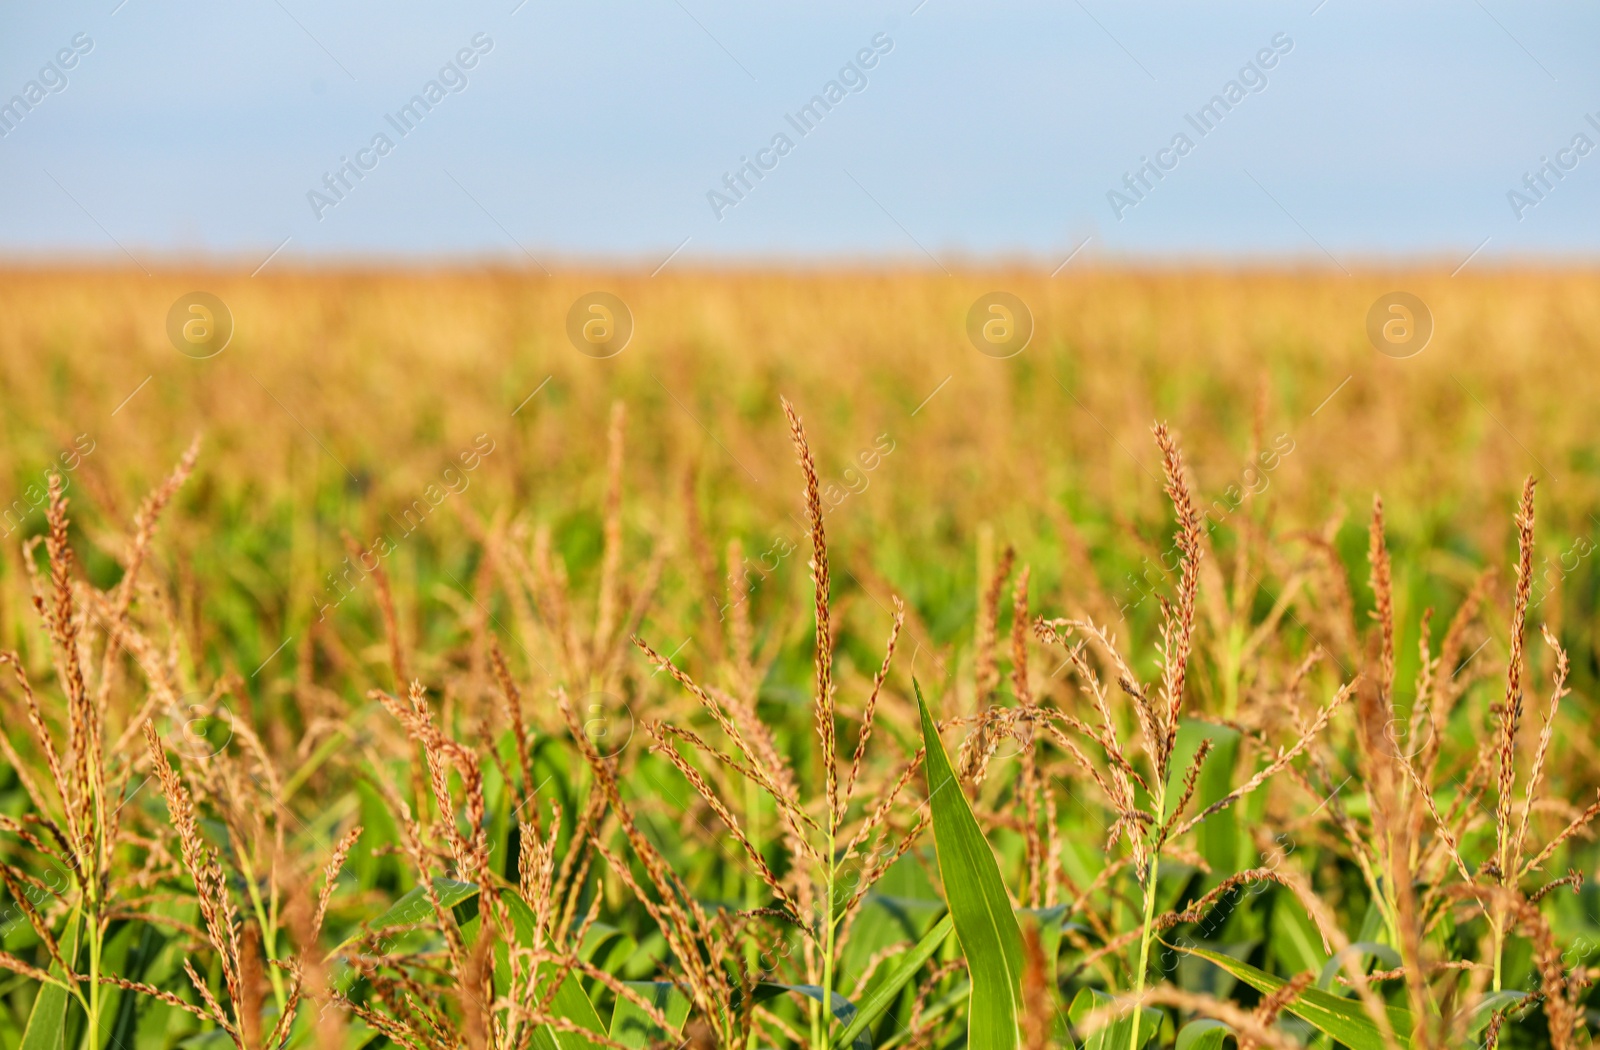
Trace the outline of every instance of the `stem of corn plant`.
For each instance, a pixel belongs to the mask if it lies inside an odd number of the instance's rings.
[[[1139,962],[1136,977],[1134,1015],[1128,1050],[1138,1050],[1140,1043],[1140,1025],[1143,1007],[1141,1002],[1144,991],[1152,934],[1159,856],[1152,853],[1149,875],[1145,893],[1143,921]]]
[[[1159,865],[1159,842],[1152,841],[1148,877],[1146,883],[1139,960],[1135,981],[1135,994],[1134,1013],[1129,1042],[1129,1050],[1140,1050],[1140,1030],[1143,1008],[1142,1002],[1145,986],[1153,928]],[[1165,815],[1165,785],[1157,775],[1154,810],[1157,827]]]
[[[834,815],[830,804],[827,840],[826,894],[822,997],[822,1015],[820,1025],[821,1036],[817,1050],[826,1050],[830,1042],[831,1022],[833,1015],[831,996],[833,977],[835,932],[834,899],[836,876],[836,831]]]
[[[1505,912],[1500,897],[1496,897],[1489,917],[1492,932],[1494,953],[1493,968],[1493,991],[1497,992],[1502,990],[1502,972]],[[1509,884],[1505,873],[1510,870],[1509,839],[1505,832],[1501,830],[1496,853],[1496,857],[1500,872],[1500,885],[1505,887]]]
[[[1493,970],[1492,991],[1497,992],[1502,990],[1503,931],[1497,907],[1495,914],[1491,915],[1490,920],[1493,942]]]
[[[68,961],[72,971],[64,975],[60,983],[79,1003],[86,1015],[91,1015],[90,1001],[72,975],[76,970],[78,956],[86,930],[87,922],[85,918],[84,902],[80,899],[69,915],[66,929],[71,939],[64,944],[63,958]],[[92,1027],[86,1026],[85,1035],[85,1042],[92,1047],[88,1033],[95,1031]]]
[[[89,788],[93,803],[94,822],[93,843],[90,861],[95,871],[83,872],[81,863],[78,873],[85,905],[84,921],[90,949],[90,983],[86,1013],[85,1045],[92,1047],[98,1036],[102,997],[100,974],[103,951],[103,926],[101,918],[103,903],[100,898],[102,857],[108,848],[104,838],[106,825],[103,788],[99,769],[91,769]]]
[[[365,716],[366,707],[353,714],[351,723],[337,727],[325,742],[316,749],[284,782],[280,794],[280,801],[286,803],[322,765],[327,760],[348,744],[349,738],[354,735],[355,723]]]
[[[88,1047],[93,1047],[94,1033],[99,1032],[100,996],[100,981],[101,943],[97,927],[90,934],[90,949],[89,1000],[86,1012],[88,1020],[85,1032],[85,1042]]]
[[[287,991],[276,963],[276,924],[269,921],[259,890],[258,882],[249,858],[241,852],[239,859],[241,869],[261,931],[261,942],[268,961],[267,969],[273,989],[275,1002],[280,1012],[287,1007]]]
[[[94,915],[97,911],[90,897],[91,891],[88,882],[83,879],[80,870],[81,903],[74,908],[69,924],[76,934],[71,954],[65,957],[71,967],[76,970],[78,950],[84,937],[89,937],[89,970],[87,995],[77,989],[77,984],[68,977],[68,981],[85,1012],[87,1019],[83,1039],[83,1046],[93,1048],[93,1033],[98,1032],[99,1002],[99,962],[98,939],[94,934]]]
[[[745,807],[749,839],[753,849],[759,853],[761,849],[759,804],[760,800],[759,790],[754,780],[746,777],[744,781]],[[745,887],[745,905],[748,911],[760,906],[763,885],[755,872],[750,872]],[[745,947],[746,965],[753,974],[759,969],[759,949],[753,941],[747,939]],[[748,1050],[757,1050],[757,1034],[753,1025],[748,1038]]]
[[[85,1006],[88,1021],[85,1033],[85,1044],[92,1047],[93,1039],[92,1033],[98,1032],[99,1007],[100,1003],[99,989],[100,947],[96,917],[98,910],[92,899],[92,891],[85,881],[86,904],[84,922],[89,939],[89,977],[88,1000]]]
[[[1223,678],[1225,691],[1224,702],[1225,715],[1230,719],[1236,717],[1239,699],[1239,683],[1245,639],[1243,631],[1238,625],[1230,626],[1224,654]]]

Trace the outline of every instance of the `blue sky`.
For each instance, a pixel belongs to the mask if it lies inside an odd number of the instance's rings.
[[[240,260],[369,257],[489,256],[530,265],[568,265],[577,257],[642,261],[708,259],[872,257],[944,265],[1017,256],[1053,267],[1081,245],[1080,258],[1293,258],[1327,266],[1356,266],[1375,257],[1495,258],[1600,255],[1600,150],[1576,163],[1519,214],[1508,194],[1581,133],[1600,146],[1600,65],[1592,61],[1600,9],[1575,3],[1515,5],[1503,0],[1426,3],[1122,4],[1099,0],[958,5],[948,0],[753,5],[710,0],[315,5],[302,0],[249,0],[219,4],[100,0],[94,4],[7,5],[0,17],[0,104],[26,87],[79,33],[94,46],[0,141],[0,253],[9,258],[88,254],[150,262],[194,254]],[[385,121],[477,37],[493,45],[405,137]],[[1277,38],[1293,46],[1205,137],[1185,121]],[[786,121],[877,38],[893,45],[804,137]],[[1116,208],[1106,194],[1184,131],[1194,146],[1134,207]],[[793,146],[736,206],[717,208],[706,195],[782,132]],[[306,195],[382,132],[394,145],[334,206],[318,209]]]

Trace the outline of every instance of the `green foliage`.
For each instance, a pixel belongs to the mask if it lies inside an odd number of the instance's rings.
[[[1287,1004],[1285,1009],[1352,1050],[1386,1050],[1385,1035],[1360,1002],[1339,997],[1317,988],[1306,988]],[[1190,947],[1183,950],[1214,963],[1261,993],[1272,993],[1287,985],[1286,981],[1233,958],[1203,949]],[[1400,1007],[1386,1006],[1387,1015],[1395,1043],[1402,1048],[1409,1047],[1413,1021],[1410,1014]]]
[[[1232,1036],[1232,1030],[1224,1023],[1211,1019],[1199,1019],[1186,1024],[1178,1033],[1172,1050],[1224,1050],[1226,1043]]]
[[[900,993],[946,940],[954,927],[954,917],[947,915],[913,948],[899,957],[889,975],[864,998],[859,1008],[836,1038],[836,1042],[841,1045],[853,1042],[863,1037],[871,1025],[891,1007]]]
[[[627,987],[644,997],[673,1026],[670,1031],[663,1031],[641,1007],[626,997],[618,996],[609,1027],[609,1037],[635,1050],[641,1050],[655,1042],[666,1040],[676,1042],[691,1008],[690,1000],[674,985],[664,982],[624,982]]]
[[[1117,1011],[1113,997],[1099,990],[1084,988],[1075,997],[1068,1012],[1069,1020],[1083,1037],[1082,1050],[1128,1050],[1134,1039],[1134,1011]],[[1161,1010],[1147,1007],[1140,1011],[1139,1050],[1145,1050],[1159,1043],[1163,1017]],[[1098,1011],[1101,1020],[1093,1020]]]
[[[1010,900],[989,846],[976,821],[947,756],[919,686],[915,687],[926,749],[924,766],[944,891],[972,981],[968,1041],[973,1050],[1013,1050],[1018,1046],[1021,1014],[1022,938]]]
[[[1016,276],[1038,308],[1038,340],[1015,362],[965,361],[933,400],[928,370],[972,301],[967,277],[699,276],[636,297],[654,346],[602,365],[571,353],[556,324],[571,301],[566,279],[340,277],[277,286],[240,283],[240,345],[215,363],[183,362],[134,338],[171,303],[166,279],[12,277],[0,474],[11,487],[0,572],[0,650],[17,650],[56,745],[72,731],[61,645],[34,613],[32,571],[50,588],[45,519],[39,485],[77,419],[101,446],[69,477],[71,580],[91,695],[105,698],[106,792],[121,824],[98,941],[99,970],[179,998],[104,984],[94,1031],[78,992],[17,970],[0,974],[0,1045],[28,1050],[218,1050],[232,1045],[195,982],[232,1018],[235,1005],[140,733],[147,716],[193,794],[202,847],[215,853],[239,935],[259,935],[261,1020],[270,1028],[299,945],[289,906],[315,900],[332,846],[353,823],[365,829],[336,872],[317,948],[331,989],[381,1016],[401,1015],[363,968],[375,934],[381,977],[414,979],[455,1038],[463,1001],[448,934],[479,944],[480,896],[443,830],[481,831],[515,930],[494,948],[495,994],[509,996],[508,957],[540,942],[520,886],[526,795],[537,795],[573,905],[565,952],[602,973],[530,968],[538,999],[579,1031],[537,1030],[542,1050],[679,1045],[704,1036],[685,976],[698,963],[751,992],[755,1048],[1014,1050],[1040,1002],[1055,1045],[1128,1050],[1143,888],[1129,866],[1130,838],[1155,832],[1108,799],[1114,739],[1136,780],[1151,773],[1132,698],[1109,676],[1107,723],[1030,627],[1037,617],[1093,617],[1144,683],[1159,672],[1172,521],[1135,430],[1152,409],[1182,429],[1198,506],[1212,512],[1181,722],[1165,785],[1136,784],[1136,804],[1177,803],[1195,749],[1210,741],[1188,815],[1221,799],[1283,750],[1314,706],[1374,666],[1377,603],[1361,509],[1378,487],[1391,498],[1396,685],[1385,696],[1403,723],[1464,595],[1479,572],[1502,570],[1438,680],[1463,686],[1438,727],[1437,806],[1458,812],[1463,881],[1424,809],[1414,850],[1430,960],[1478,962],[1489,924],[1456,889],[1486,882],[1495,788],[1463,787],[1504,694],[1506,561],[1515,473],[1499,417],[1564,480],[1542,488],[1518,765],[1534,752],[1555,660],[1535,633],[1547,621],[1571,654],[1573,695],[1557,715],[1529,838],[1548,842],[1600,781],[1585,729],[1593,721],[1600,570],[1590,516],[1600,467],[1586,416],[1595,345],[1590,277],[1526,279],[1433,291],[1469,324],[1447,371],[1409,365],[1404,383],[1345,368],[1356,284],[1223,275],[1057,281]],[[1275,1031],[1318,1050],[1376,1048],[1375,1027],[1293,891],[1261,881],[1234,888],[1192,921],[1171,919],[1234,874],[1261,865],[1303,878],[1368,970],[1401,966],[1400,940],[1376,900],[1392,880],[1371,797],[1371,736],[1351,703],[1281,778],[1163,844],[1149,899],[1163,937],[1142,979],[1247,1010],[1298,973],[1320,977],[1280,1014]],[[929,835],[914,772],[874,834],[838,862],[850,878],[912,836],[846,921],[830,980],[818,960],[822,920],[796,927],[694,784],[643,737],[613,757],[619,796],[581,833],[596,779],[551,696],[613,692],[636,720],[697,733],[725,758],[788,771],[806,817],[822,820],[806,533],[775,408],[779,391],[806,403],[827,505],[838,758],[848,764],[893,594],[911,609],[847,818],[862,820],[924,745]],[[0,706],[21,761],[0,761],[0,853],[19,883],[0,892],[6,957],[67,979],[13,897],[27,893],[80,973],[90,967],[72,880],[58,881],[60,794],[8,667],[0,678]],[[938,687],[945,717],[1038,706],[1031,732],[1048,894],[1029,868],[1027,759],[1008,735],[969,796],[939,733],[907,666]],[[1456,1023],[1474,1041],[1502,1010],[1502,1047],[1549,1045],[1542,978],[1526,926],[1503,946],[1503,981]],[[106,632],[138,498],[197,427],[205,432],[198,472],[173,500],[146,557],[116,654]],[[729,790],[722,757],[697,767],[780,882],[811,864],[767,789]],[[448,759],[442,805],[419,746],[368,691],[401,692],[416,677],[441,734],[481,763],[482,820]],[[773,741],[753,759],[626,642],[636,630],[709,688],[741,694]],[[1593,963],[1600,887],[1538,899],[1567,972]],[[1168,1006],[1138,1014],[1140,1043],[1165,1050],[1225,1050],[1237,1042],[1226,1026]],[[973,540],[1012,545],[1031,575],[1024,605],[984,610]],[[499,449],[415,531],[395,523],[480,429]],[[347,560],[340,532],[397,540],[385,558],[406,674],[395,673],[376,579]],[[722,585],[728,540],[742,542],[752,641],[747,698]],[[588,645],[614,535],[618,661],[569,658]],[[1580,832],[1515,888],[1530,898],[1566,869],[1594,871],[1594,841]],[[487,657],[503,649],[532,739],[529,783]],[[610,509],[603,420],[612,400],[628,406],[627,459]],[[680,886],[659,888],[618,823],[624,808]],[[1258,425],[1300,441],[1248,484]],[[1403,980],[1373,983],[1403,1044],[1412,1025]],[[973,693],[983,612],[994,612],[991,694]],[[1431,1005],[1458,1003],[1475,970],[1433,974]],[[283,1050],[319,1045],[309,992]],[[351,1017],[342,1050],[380,1050],[389,1037]],[[693,937],[669,939],[672,908],[710,916]],[[875,469],[855,457],[881,430],[898,444]],[[156,377],[114,420],[105,414],[144,373]],[[613,983],[620,980],[667,1015],[661,1027]],[[1551,373],[1576,386],[1568,398],[1537,400]],[[398,845],[408,829],[422,837],[427,873]],[[1227,349],[1197,368],[1186,338]],[[1079,765],[1044,720],[1085,752]],[[1325,440],[1341,423],[1364,442]],[[1530,341],[1526,318],[1556,319]],[[583,852],[590,832],[613,856]]]

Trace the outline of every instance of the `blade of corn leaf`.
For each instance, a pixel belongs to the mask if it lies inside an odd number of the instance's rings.
[[[1380,1029],[1359,1001],[1342,998],[1317,988],[1307,988],[1286,1006],[1286,1010],[1352,1050],[1385,1050],[1386,1044]],[[1269,994],[1284,986],[1287,982],[1236,959],[1199,948],[1176,945],[1177,949],[1208,960],[1263,994]],[[1387,1006],[1388,1018],[1398,1046],[1409,1049],[1413,1021],[1409,1012],[1399,1007]]]
[[[1173,1050],[1223,1050],[1227,1039],[1232,1033],[1232,1029],[1222,1022],[1207,1018],[1192,1021],[1184,1026],[1178,1033]]]
[[[622,962],[638,948],[633,938],[623,931],[602,923],[596,923],[585,933],[578,955],[606,972],[615,972]]]
[[[1202,741],[1209,739],[1213,748],[1200,769],[1196,794],[1187,811],[1196,814],[1224,797],[1232,788],[1241,735],[1237,729],[1195,719],[1186,719],[1181,722],[1172,758],[1166,794],[1169,813],[1182,793],[1182,782]],[[1202,821],[1196,829],[1200,850],[1213,870],[1204,878],[1207,886],[1215,886],[1241,867],[1239,824],[1243,810],[1241,806],[1233,806]]]
[[[65,985],[43,984],[36,995],[19,1050],[61,1050],[65,1043],[66,1014],[70,992]],[[66,960],[76,960],[80,928],[79,922],[75,919],[71,921],[71,939],[61,945]],[[59,966],[51,965],[50,972],[64,980],[66,976]]]
[[[608,1032],[583,987],[580,974],[574,970],[569,970],[550,1005],[553,1014],[604,1037]],[[510,915],[516,941],[525,947],[537,947],[539,939],[534,913],[521,898],[506,893],[502,898]],[[533,1045],[541,1050],[600,1050],[600,1044],[587,1040],[578,1033],[557,1030],[545,1024],[534,1031]],[[551,962],[539,965],[537,983],[542,996],[560,967]]]
[[[656,1042],[678,1040],[690,1009],[690,1001],[676,986],[668,982],[638,982],[630,981],[623,984],[639,993],[661,1012],[673,1027],[670,1032],[664,1031],[633,1001],[621,996],[617,998],[610,1026],[610,1039],[636,1050],[642,1050]]]
[[[945,941],[953,928],[953,918],[947,914],[915,947],[901,957],[888,978],[874,988],[863,1000],[854,1018],[835,1039],[836,1045],[856,1041],[890,1007],[901,991],[933,954]]]
[[[821,986],[786,984],[775,982],[758,982],[752,992],[752,1000],[756,1003],[765,1002],[789,992],[800,994],[821,1003],[826,1001],[835,1018],[841,1025],[848,1026],[856,1019],[858,1012],[854,1004],[836,991],[825,997]],[[863,1031],[853,1037],[852,1043],[854,1050],[872,1050],[871,1041]]]
[[[1274,906],[1271,911],[1271,923],[1269,941],[1272,951],[1270,958],[1274,959],[1282,971],[1297,973],[1309,969],[1320,969],[1329,957],[1324,950],[1315,924],[1301,906]]]
[[[141,1012],[150,1001],[146,996],[125,990],[116,1003],[116,1011],[101,1043],[103,1050],[117,1050],[134,1045],[134,1035]],[[129,980],[142,981],[154,960],[168,942],[168,937],[160,932],[154,924],[145,923],[138,926],[137,941],[129,945],[118,975]]]
[[[1065,929],[1075,929],[1081,932],[1088,932],[1088,927],[1075,923],[1068,923],[1064,920],[1069,906],[1063,904],[1045,908],[1025,908],[1015,910],[1020,922],[1035,924],[1040,938],[1040,946],[1046,962],[1046,973],[1051,985],[1055,985],[1058,969],[1058,958]]]
[[[1112,1006],[1115,1002],[1114,997],[1096,989],[1083,988],[1078,994],[1069,1008],[1068,1016],[1074,1027],[1087,1037],[1083,1044],[1083,1050],[1127,1050],[1133,1039],[1133,1014],[1130,1010],[1102,1024],[1091,1032],[1081,1031],[1088,1017],[1097,1009]],[[1152,1007],[1143,1007],[1140,1027],[1141,1047],[1148,1047],[1159,1040],[1163,1017],[1162,1011]]]
[[[555,1016],[574,1022],[583,1028],[602,1036],[606,1036],[606,1029],[586,994],[576,973],[569,970],[549,1008]],[[532,1045],[541,1050],[601,1050],[601,1045],[571,1031],[559,1031],[548,1025],[542,1025],[534,1031]],[[538,985],[541,995],[560,968],[550,962],[539,965]]]
[[[400,897],[385,911],[369,923],[367,929],[377,930],[406,925],[414,925],[434,919],[434,911],[423,886],[418,885]],[[431,881],[443,908],[449,910],[475,896],[479,889],[477,884],[437,876]],[[335,954],[359,939],[365,931],[358,929],[333,949],[330,955]]]
[[[1370,941],[1359,941],[1351,944],[1352,949],[1360,953],[1358,965],[1366,966],[1366,956],[1371,956],[1389,967],[1398,967],[1402,965],[1402,960],[1398,952],[1390,946]],[[1335,979],[1343,967],[1341,956],[1335,956],[1327,960],[1319,974],[1316,987],[1326,990],[1332,988]]]
[[[1511,1005],[1529,998],[1530,993],[1516,990],[1503,990],[1490,993],[1482,999],[1474,1011],[1468,1025],[1467,1034],[1475,1038],[1481,1034],[1490,1022],[1494,1013]]]
[[[861,976],[864,968],[878,952],[898,943],[919,942],[939,920],[949,912],[941,898],[925,899],[902,898],[873,891],[864,897],[852,922],[851,931],[836,969],[842,983],[847,983]]]
[[[914,679],[926,748],[925,771],[941,877],[954,925],[972,980],[968,1035],[969,1050],[1016,1050],[1020,1038],[1022,943],[1020,929],[991,850],[976,821],[952,769],[931,714]]]

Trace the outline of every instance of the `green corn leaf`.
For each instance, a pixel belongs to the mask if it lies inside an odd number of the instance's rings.
[[[569,970],[549,1008],[555,1014],[603,1037],[608,1032],[585,991],[579,974]],[[431,920],[435,914],[423,887],[419,885],[401,897],[369,925],[374,930],[414,924]],[[575,1033],[542,1026],[534,1032],[533,1045],[541,1050],[599,1050],[599,1045]],[[508,909],[517,941],[525,947],[536,946],[537,934],[533,913],[521,899],[512,894],[502,898]],[[474,900],[480,891],[477,884],[440,877],[431,880],[442,907],[450,909]],[[541,994],[560,967],[546,962],[539,967],[538,982]]]
[[[1016,910],[1020,923],[1033,924],[1040,938],[1040,946],[1046,962],[1046,975],[1051,986],[1056,985],[1060,950],[1065,930],[1072,929],[1084,933],[1090,932],[1088,927],[1082,924],[1065,922],[1068,905],[1057,905],[1047,908],[1024,908]]]
[[[541,946],[541,939],[538,932],[536,918],[532,910],[519,896],[508,894],[501,898],[506,904],[511,919],[513,936],[518,944],[526,948],[537,948]]]
[[[670,1032],[664,1032],[645,1011],[629,999],[618,995],[612,1017],[609,1034],[611,1039],[635,1050],[642,1050],[652,1044],[665,1041],[677,1042],[690,1009],[690,1001],[676,986],[668,982],[629,982],[623,984],[646,998],[659,1011],[673,1027]]]
[[[1497,992],[1493,992],[1484,997],[1475,1009],[1467,1027],[1467,1034],[1476,1038],[1483,1032],[1496,1012],[1528,998],[1529,993],[1515,990],[1504,990]]]
[[[1134,1038],[1133,1027],[1134,1013],[1130,1010],[1089,1031],[1083,1031],[1088,1017],[1096,1010],[1111,1006],[1116,999],[1100,990],[1085,988],[1078,993],[1069,1009],[1068,1016],[1075,1029],[1086,1036],[1082,1050],[1127,1050]],[[1140,1030],[1142,1048],[1151,1046],[1159,1041],[1163,1015],[1159,1009],[1145,1006],[1141,1012]]]
[[[558,990],[550,1008],[555,1016],[571,1021],[583,1028],[602,1036],[606,1035],[606,1029],[585,992],[577,975],[569,971]],[[559,1031],[547,1024],[535,1029],[531,1045],[540,1050],[601,1050],[601,1045],[571,1031]],[[541,994],[559,969],[554,964],[544,963],[539,966],[538,984]]]
[[[1285,901],[1279,906],[1275,906],[1271,913],[1270,957],[1281,971],[1296,973],[1311,969],[1320,970],[1329,957],[1322,944],[1319,932],[1303,907]],[[1274,889],[1281,896],[1288,892]]]
[[[920,689],[914,680],[926,749],[925,770],[941,876],[952,919],[972,980],[968,1035],[969,1050],[1014,1050],[1019,1044],[1023,958],[1021,932],[991,850],[976,821],[954,773]]]
[[[427,922],[434,919],[433,908],[422,885],[418,885],[400,897],[384,912],[368,924],[369,929],[378,930]],[[442,906],[448,910],[476,896],[479,889],[476,884],[436,876],[431,882]],[[362,936],[362,931],[358,930],[334,948],[335,953],[353,943]]]
[[[1241,735],[1238,730],[1194,719],[1184,719],[1180,725],[1171,762],[1166,794],[1169,810],[1182,795],[1183,780],[1202,741],[1210,740],[1213,748],[1200,769],[1196,795],[1189,805],[1188,814],[1198,813],[1227,795],[1232,788]],[[1240,868],[1240,806],[1236,805],[1206,819],[1196,829],[1200,851],[1213,869],[1206,879],[1207,885],[1216,885]]]
[[[891,1006],[900,992],[948,937],[953,927],[953,919],[948,914],[912,949],[901,957],[889,977],[874,988],[863,1000],[854,1018],[835,1039],[836,1046],[851,1043],[866,1033],[867,1029]]]
[[[848,985],[861,976],[865,967],[881,951],[899,943],[920,941],[938,921],[949,913],[941,898],[921,899],[900,897],[872,891],[864,897],[852,922],[850,935],[836,970],[842,985]]]
[[[140,923],[136,931],[126,927],[125,953],[120,965],[114,971],[118,976],[134,981],[144,981],[153,962],[167,944],[169,939],[154,924]],[[146,996],[125,990],[116,1001],[109,1027],[101,1025],[106,1030],[101,1045],[104,1050],[120,1050],[134,1045],[135,1033],[142,1010],[150,1001]]]
[[[825,1002],[839,1025],[849,1026],[856,1019],[858,1012],[854,1004],[836,991],[826,996],[821,986],[788,984],[773,982],[757,982],[752,991],[752,1001],[759,1004],[791,992],[810,998],[820,1003]],[[872,1044],[865,1033],[861,1032],[854,1037],[852,1042],[853,1050],[872,1050]]]
[[[1389,967],[1401,967],[1402,960],[1398,952],[1390,946],[1370,941],[1356,941],[1349,947],[1359,954],[1357,964],[1364,968],[1368,955]],[[1323,990],[1331,989],[1336,978],[1343,967],[1341,955],[1335,955],[1327,960],[1320,972],[1316,987]]]
[[[603,923],[595,923],[586,932],[578,953],[580,957],[609,973],[615,973],[626,959],[637,950],[637,945],[632,937],[620,930]]]
[[[598,1035],[606,1035],[607,1031],[584,988],[579,973],[570,970],[563,980],[550,1007],[552,1013]],[[536,947],[539,940],[534,913],[521,898],[507,893],[502,898],[510,915],[515,939],[525,947]],[[559,1031],[547,1025],[534,1030],[533,1046],[541,1050],[600,1050],[600,1045],[570,1031]],[[559,969],[555,964],[545,963],[539,966],[537,983],[542,996]],[[436,888],[441,880],[435,879]]]
[[[1233,1035],[1232,1029],[1222,1022],[1212,1019],[1198,1019],[1187,1024],[1178,1033],[1173,1050],[1224,1050],[1228,1038]]]
[[[414,926],[434,919],[434,911],[423,886],[419,884],[403,895],[381,914],[370,922],[365,930],[358,928],[337,945],[330,954],[335,954],[359,940],[366,932],[404,926]],[[478,895],[478,885],[437,876],[432,881],[442,907],[447,911]]]
[[[19,1050],[62,1050],[65,1036],[65,1022],[69,993],[64,986],[48,984],[41,986],[33,1005],[21,1045]]]
[[[70,993],[65,984],[42,984],[36,996],[19,1050],[62,1050],[65,1044],[67,1010]],[[77,958],[80,925],[75,918],[71,926],[71,936],[61,945],[64,957],[69,961]],[[59,966],[51,965],[50,972],[64,980],[66,976]]]
[[[1385,1041],[1379,1028],[1359,1001],[1342,998],[1317,988],[1307,988],[1284,1008],[1351,1050],[1385,1050]],[[1199,948],[1176,945],[1178,949],[1207,960],[1264,994],[1275,992],[1288,982],[1233,958]],[[1408,1011],[1389,1005],[1387,1011],[1396,1044],[1409,1049],[1413,1020]]]

